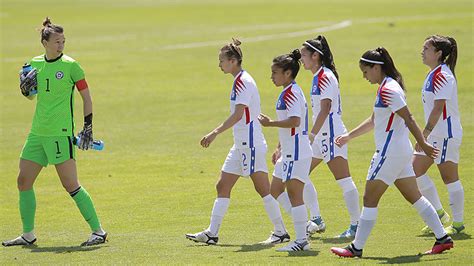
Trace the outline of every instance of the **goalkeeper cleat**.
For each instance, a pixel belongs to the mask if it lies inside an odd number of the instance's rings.
[[[449,226],[446,228],[445,229],[448,235],[452,236],[457,234],[459,233],[465,229],[465,227],[462,223],[460,226],[455,226],[454,223],[453,224]]]
[[[333,247],[331,248],[331,252],[332,252],[340,257],[362,257],[362,253],[363,251],[361,248],[360,250],[355,248],[355,247],[352,242],[351,244],[347,246],[344,248]]]
[[[91,246],[101,244],[106,242],[107,240],[107,233],[106,233],[102,235],[96,233],[92,233],[88,240],[82,243],[81,246]]]
[[[267,240],[260,242],[260,244],[265,245],[269,245],[278,244],[291,241],[290,240],[290,237],[288,233],[286,232],[281,235],[277,235],[273,231]]]
[[[357,225],[350,225],[350,227],[345,231],[340,234],[341,235],[336,236],[336,238],[345,239],[351,239],[355,238],[356,233],[357,229]]]
[[[446,250],[448,250],[454,247],[454,244],[452,238],[447,235],[446,235],[440,239],[437,239],[434,245],[431,250],[425,252],[426,256],[427,255],[439,254]]]
[[[301,242],[301,243],[296,241],[290,242],[287,246],[277,249],[278,252],[288,252],[305,251],[310,250],[310,246],[309,242],[305,240],[306,241]]]
[[[324,222],[320,216],[319,216],[314,219],[307,222],[306,231],[307,231],[307,235],[311,235],[310,236],[316,233],[322,233],[326,230],[326,226]]]
[[[6,247],[9,246],[23,245],[25,246],[32,245],[36,242],[36,238],[35,238],[31,241],[29,241],[22,236],[20,236],[14,239],[10,240],[9,240],[2,242],[2,245]]]
[[[439,215],[439,218],[441,222],[443,225],[447,225],[450,220],[450,216],[444,210],[443,214]],[[431,234],[433,233],[431,229],[427,226],[426,226],[421,230],[422,234]]]
[[[185,236],[186,238],[195,242],[205,243],[209,245],[213,245],[217,244],[218,240],[218,237],[216,236],[212,236],[210,232],[206,230],[201,232],[193,234],[186,234]]]

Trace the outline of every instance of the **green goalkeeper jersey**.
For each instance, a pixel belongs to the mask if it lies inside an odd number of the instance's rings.
[[[76,82],[84,79],[84,72],[78,62],[66,55],[62,55],[55,59],[47,61],[44,54],[33,58],[30,62],[31,66],[37,70],[37,79],[38,85],[37,102],[31,130],[31,133],[41,136],[74,136],[74,113],[73,109],[74,101],[74,89]]]

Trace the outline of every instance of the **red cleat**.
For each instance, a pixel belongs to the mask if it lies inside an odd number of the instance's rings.
[[[453,241],[450,237],[446,235],[446,236],[439,240],[437,240],[431,250],[425,252],[426,256],[427,255],[441,254],[443,251],[448,250],[454,247],[454,245]]]
[[[351,244],[344,248],[333,247],[331,248],[331,252],[341,257],[362,257],[362,249],[360,250],[356,249],[352,243]]]

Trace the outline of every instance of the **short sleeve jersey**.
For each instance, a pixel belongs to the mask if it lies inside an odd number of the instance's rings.
[[[244,114],[242,118],[233,127],[234,144],[238,148],[252,148],[256,146],[265,145],[266,144],[260,123],[257,118],[261,111],[260,104],[260,98],[256,83],[247,71],[242,70],[235,78],[232,87],[230,99],[230,112],[234,113],[236,105],[240,104],[245,105]]]
[[[284,88],[279,97],[276,105],[276,109],[278,120],[284,120],[293,117],[300,117],[300,126],[293,128],[278,128],[279,134],[279,139],[281,147],[281,155],[284,160],[288,160],[295,161],[308,158],[312,156],[312,152],[308,136],[308,110],[307,103],[302,90],[295,82],[293,82],[285,88]]]
[[[37,70],[37,76],[38,88],[36,108],[31,129],[31,133],[42,136],[72,136],[74,133],[74,114],[73,110],[74,94],[74,87],[77,82],[84,79],[84,72],[79,63],[70,57],[64,55],[52,60],[46,60],[45,55],[41,55],[33,58],[30,62],[31,66]]]
[[[458,108],[457,85],[456,79],[449,67],[445,64],[441,64],[430,72],[426,78],[422,90],[422,100],[424,109],[425,121],[426,123],[434,107],[435,100],[446,100],[442,114],[436,124],[431,133],[431,135],[443,138],[452,138],[461,139],[463,132],[460,120],[459,108]]]
[[[338,81],[335,75],[329,68],[321,67],[314,75],[311,89],[312,117],[313,125],[321,109],[321,100],[326,99],[331,100],[331,107],[330,112],[316,138],[324,138],[332,136],[337,136],[343,134],[346,130],[346,129],[342,120],[342,111],[340,91]]]
[[[411,143],[409,139],[409,131],[403,119],[395,113],[397,111],[406,106],[406,98],[403,90],[399,84],[393,79],[387,76],[383,81],[378,89],[374,109],[374,122],[375,126],[374,130],[376,149],[383,156],[410,156],[413,151]]]

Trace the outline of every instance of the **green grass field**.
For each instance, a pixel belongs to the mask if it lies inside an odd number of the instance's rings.
[[[94,110],[94,136],[106,142],[105,151],[77,151],[79,178],[93,198],[103,225],[110,235],[108,244],[82,249],[79,244],[88,237],[89,231],[74,203],[63,189],[53,167],[44,168],[35,185],[37,200],[36,231],[39,245],[29,248],[0,248],[0,264],[285,264],[289,263],[310,264],[388,264],[421,263],[462,265],[473,264],[473,193],[472,166],[474,129],[472,88],[473,80],[473,2],[468,0],[450,1],[395,1],[245,0],[236,1],[104,0],[52,1],[0,0],[1,37],[0,210],[0,240],[16,237],[21,231],[16,183],[19,155],[31,125],[35,104],[22,97],[18,89],[18,70],[25,61],[43,52],[37,30],[45,16],[64,26],[67,40],[65,53],[79,61],[84,69],[93,94]],[[279,91],[270,81],[270,64],[274,56],[288,52],[321,33],[328,37],[340,75],[345,125],[351,129],[371,114],[376,87],[363,79],[358,66],[358,58],[367,49],[384,46],[390,51],[405,80],[409,105],[419,124],[423,124],[420,90],[428,68],[421,63],[420,50],[425,37],[434,33],[455,36],[459,47],[459,56],[456,70],[464,136],[459,170],[465,191],[465,233],[455,237],[455,248],[441,255],[424,257],[416,255],[432,247],[433,237],[419,236],[423,221],[393,186],[382,198],[377,223],[364,250],[364,258],[359,260],[339,259],[329,252],[330,246],[347,244],[331,238],[346,228],[349,219],[340,189],[323,164],[311,177],[318,190],[322,214],[328,226],[327,232],[311,240],[311,251],[293,254],[275,252],[275,248],[256,245],[268,236],[272,228],[265,214],[262,202],[249,180],[243,179],[236,184],[220,235],[219,246],[208,246],[192,243],[184,238],[184,233],[200,231],[207,226],[215,195],[214,185],[232,142],[231,131],[222,134],[207,151],[199,146],[199,139],[228,116],[232,77],[219,71],[217,57],[220,47],[232,37],[239,37],[243,40],[244,67],[258,82],[263,112],[275,117],[274,104]],[[349,147],[349,158],[352,175],[362,195],[368,166],[374,147],[372,134],[368,134],[352,142]],[[447,191],[437,170],[434,166],[429,172],[437,185],[444,207],[450,212]],[[307,92],[311,82],[311,72],[302,70],[296,80]],[[277,130],[265,128],[264,133],[271,150],[277,144]],[[76,124],[82,125],[82,103],[76,94]],[[290,217],[284,214],[285,223],[293,235],[293,228]]]

